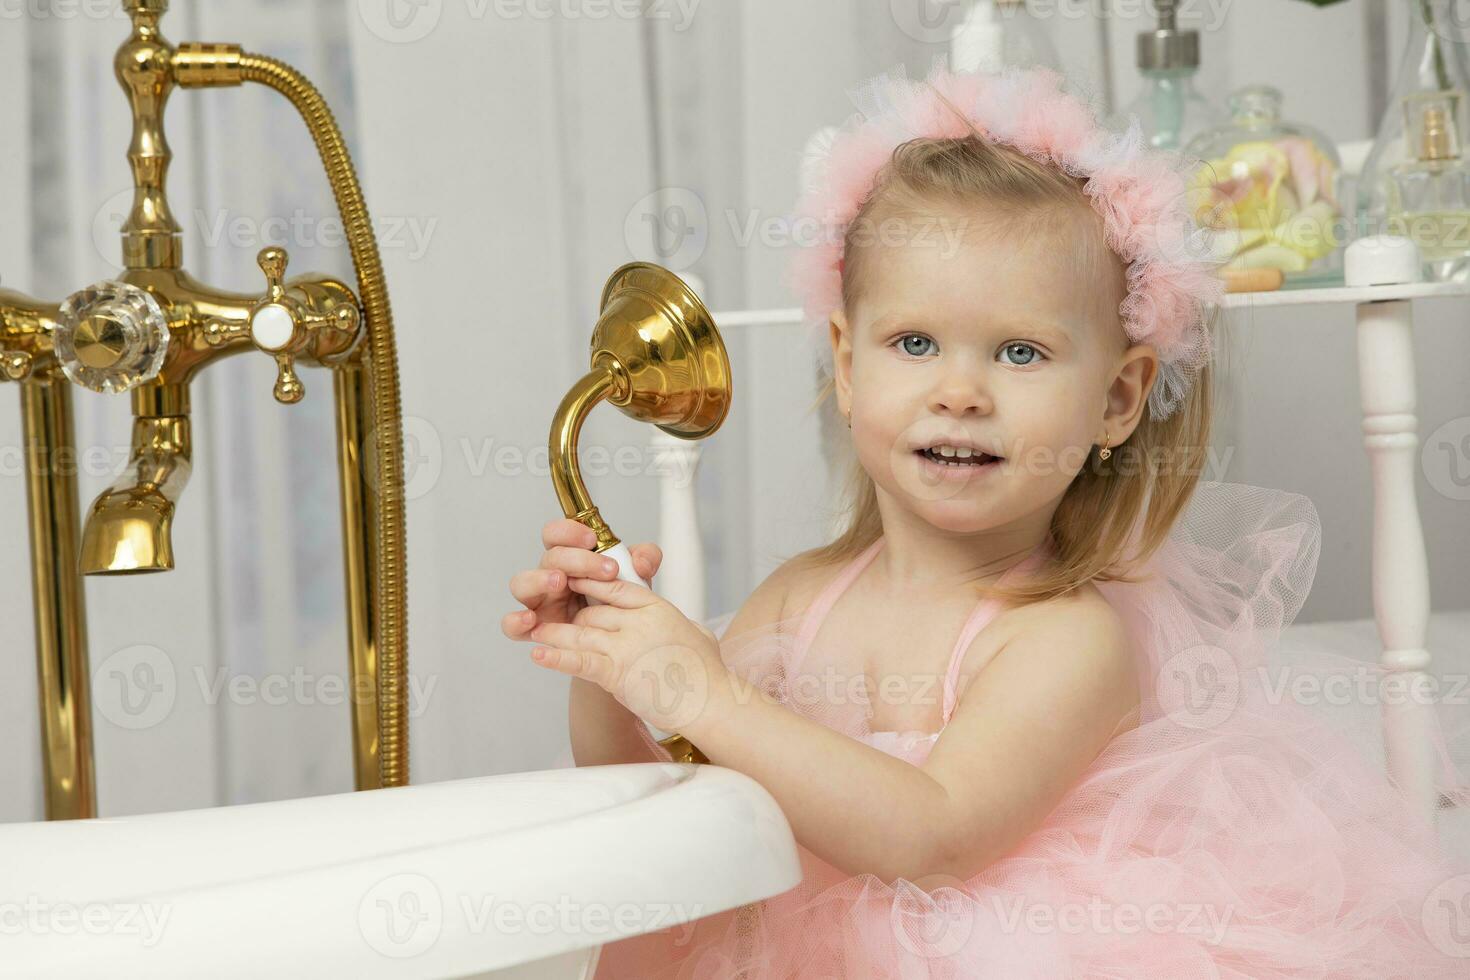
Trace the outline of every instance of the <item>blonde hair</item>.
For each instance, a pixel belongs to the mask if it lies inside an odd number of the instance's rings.
[[[1132,575],[1162,544],[1196,487],[1208,450],[1212,424],[1212,369],[1201,367],[1186,398],[1167,419],[1152,419],[1146,403],[1135,431],[1104,461],[1091,452],[1054,512],[1050,529],[1056,546],[1049,559],[1030,576],[1011,585],[977,585],[981,595],[1023,604],[1061,596],[1090,581],[1140,581]],[[1096,274],[1099,261],[1111,264],[1121,295],[1127,295],[1124,261],[1106,245],[1100,218],[1082,190],[1086,178],[1074,177],[974,132],[961,138],[918,138],[898,146],[847,230],[843,251],[842,303],[847,312],[854,310],[861,291],[866,251],[854,232],[873,222],[879,207],[912,214],[939,205],[964,206],[982,201],[1006,220],[1032,230],[1059,230],[1082,213],[1091,221],[1078,273]],[[832,543],[797,555],[797,561],[819,565],[852,560],[883,534],[874,482],[854,457],[845,484],[847,527]],[[812,408],[834,395],[835,381],[828,380]]]

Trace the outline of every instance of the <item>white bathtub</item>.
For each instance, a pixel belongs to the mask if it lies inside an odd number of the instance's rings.
[[[252,805],[70,822],[0,825],[0,962],[6,975],[33,977],[445,977],[490,976],[520,980],[589,977],[602,943],[702,917],[788,890],[801,880],[796,847],[787,822],[769,794],[746,775],[715,766],[644,764],[551,770]]]

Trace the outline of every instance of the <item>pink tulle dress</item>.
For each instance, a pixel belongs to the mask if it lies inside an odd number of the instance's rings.
[[[686,924],[604,946],[596,980],[916,978],[1121,978],[1265,980],[1269,978],[1470,978],[1470,862],[1451,853],[1412,813],[1384,774],[1377,708],[1325,715],[1293,694],[1343,672],[1381,679],[1381,668],[1343,657],[1288,664],[1277,655],[1279,633],[1297,614],[1314,578],[1321,531],[1315,508],[1301,495],[1234,484],[1202,483],[1165,544],[1146,564],[1147,582],[1097,584],[1128,625],[1141,679],[1143,710],[1139,726],[1116,736],[1053,812],[1007,855],[967,880],[930,876],[919,882],[843,873],[801,846],[803,881],[789,892]],[[726,665],[800,713],[913,765],[922,765],[940,733],[874,731],[866,702],[809,696],[823,687],[799,682],[841,659],[820,642],[819,628],[834,604],[883,546],[881,538],[837,573],[803,613],[721,643]],[[994,601],[980,600],[955,642],[943,688],[943,720],[954,712],[959,665],[972,640],[1001,610]],[[1433,712],[1438,784],[1449,802],[1470,803],[1450,754],[1450,717]],[[1012,568],[1005,578],[1023,574],[1044,556],[1043,550]]]

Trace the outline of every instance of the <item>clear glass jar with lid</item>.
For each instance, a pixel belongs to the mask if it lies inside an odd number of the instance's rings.
[[[1226,124],[1204,131],[1182,149],[1185,155],[1198,161],[1189,190],[1197,222],[1216,231],[1215,241],[1230,269],[1273,268],[1288,273],[1322,272],[1340,267],[1342,249],[1349,235],[1340,201],[1340,160],[1334,143],[1315,128],[1281,119],[1282,92],[1269,85],[1251,85],[1235,91],[1228,100],[1232,118]]]

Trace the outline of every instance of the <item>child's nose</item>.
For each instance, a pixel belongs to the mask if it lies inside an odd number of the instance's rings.
[[[930,396],[930,407],[932,411],[953,414],[988,414],[992,409],[992,399],[980,371],[970,370],[946,372],[937,382]]]

